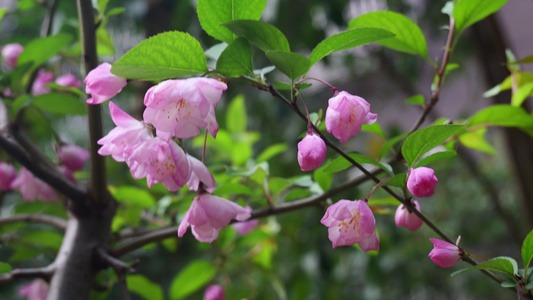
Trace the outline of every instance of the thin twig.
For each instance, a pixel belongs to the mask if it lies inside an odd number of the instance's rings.
[[[19,222],[40,223],[50,225],[62,230],[65,230],[67,226],[67,221],[61,218],[56,217],[44,214],[22,214],[1,218],[0,219],[0,226]]]
[[[0,274],[0,286],[10,284],[16,280],[20,279],[33,278],[41,278],[45,280],[45,281],[49,281],[53,275],[55,271],[54,265],[49,265],[49,266],[41,268],[16,269],[6,273]]]
[[[96,248],[96,253],[98,257],[108,265],[112,267],[117,275],[120,287],[121,293],[121,300],[129,300],[130,297],[127,285],[126,278],[127,273],[135,273],[136,271],[133,266],[126,263],[110,255],[107,251],[100,247]]]

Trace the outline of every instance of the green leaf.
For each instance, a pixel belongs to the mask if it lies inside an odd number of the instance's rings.
[[[348,155],[359,164],[369,164],[373,165],[382,169],[390,174],[394,174],[393,173],[391,166],[385,163],[379,162],[369,157],[359,154],[352,153]],[[350,162],[343,157],[340,156],[335,159],[327,163],[324,167],[324,172],[335,173],[354,166]]]
[[[121,14],[125,12],[126,10],[126,8],[124,7],[116,7],[111,9],[107,12],[106,17],[108,17]]]
[[[64,237],[60,234],[54,231],[37,230],[33,230],[25,234],[20,239],[27,243],[39,245],[54,250],[59,250]]]
[[[344,50],[357,47],[388,38],[394,37],[394,34],[383,29],[368,27],[359,27],[333,35],[320,42],[313,50],[309,58],[313,64],[319,61],[326,56],[338,51]]]
[[[453,18],[455,19],[455,23],[456,29],[459,33],[468,27],[479,21],[483,19],[489,15],[499,10],[508,0],[454,0]]]
[[[522,59],[511,63],[512,64],[533,64],[533,55],[530,55]]]
[[[244,98],[242,95],[237,95],[231,102],[228,107],[226,111],[226,126],[229,131],[235,133],[242,133],[246,131],[247,121],[247,116]]]
[[[257,47],[265,52],[275,50],[290,51],[289,43],[283,33],[277,28],[270,24],[259,21],[251,20],[238,20],[222,24],[225,26],[238,36],[244,38]]]
[[[273,177],[268,179],[268,187],[272,194],[277,194],[287,188],[293,185],[293,183],[288,180],[284,178],[277,177]]]
[[[105,26],[100,25],[96,31],[97,51],[98,55],[106,56],[110,56],[115,54],[115,46],[113,41],[109,33],[105,27]]]
[[[422,106],[426,105],[425,104],[425,100],[423,95],[415,95],[405,100],[405,103],[417,105]]]
[[[1,22],[3,18],[7,11],[7,8],[0,8],[0,22]]]
[[[416,168],[427,165],[428,164],[436,161],[448,159],[456,156],[456,152],[452,150],[445,150],[447,151],[442,151],[434,153],[425,157],[421,159],[416,163],[414,167]]]
[[[379,123],[377,122],[375,122],[371,124],[364,124],[363,123],[361,131],[371,132],[385,139],[386,139],[386,137]]]
[[[371,206],[398,206],[400,203],[397,199],[391,196],[383,198],[370,198],[368,201],[368,205]],[[400,175],[404,175],[404,179],[405,178],[405,174],[398,174]]]
[[[143,189],[138,188],[131,186],[121,186],[117,188],[110,188],[112,194],[118,202],[128,205],[132,205],[137,207],[146,208],[150,208],[155,205],[156,201],[152,195],[147,191]]]
[[[70,94],[62,93],[54,93],[43,94],[34,97],[32,103],[39,108],[44,111],[56,114],[69,115],[84,115],[86,112],[86,105],[78,99],[79,98]]]
[[[494,155],[496,154],[496,150],[486,141],[485,137],[486,128],[482,128],[472,131],[467,131],[466,133],[459,135],[459,142],[465,146],[471,149],[483,152]]]
[[[210,282],[216,274],[217,270],[213,264],[214,263],[204,260],[194,260],[187,265],[172,281],[170,288],[170,298],[173,300],[182,299],[196,291]]]
[[[326,191],[330,189],[332,184],[333,176],[334,174],[330,172],[325,171],[325,166],[322,166],[314,171],[313,176],[314,181],[318,183],[321,188]]]
[[[118,61],[113,64],[112,73],[123,78],[157,81],[172,78],[189,76],[201,74],[207,72],[207,68],[204,53],[198,41],[187,33],[175,31],[170,31],[153,36],[141,42],[125,54]]]
[[[500,105],[494,105],[481,110],[471,117],[466,127],[475,128],[486,126],[492,126],[515,127],[519,128],[533,137],[533,116],[529,115],[524,109],[508,105],[502,104]]]
[[[58,34],[56,35],[47,37],[33,40],[25,46],[23,51],[20,55],[17,62],[18,65],[23,65],[27,63],[31,63],[32,65],[30,71],[38,67],[55,55],[70,43],[72,39],[72,36],[68,34]]]
[[[97,2],[97,6],[98,12],[102,15],[104,15],[107,8],[108,4],[110,0],[98,0]]]
[[[469,271],[474,270],[488,270],[497,272],[501,272],[509,275],[514,278],[514,274],[516,274],[518,270],[516,261],[512,257],[501,256],[497,257],[491,259],[487,261],[482,262],[476,266],[460,270],[455,272],[450,275],[452,277],[459,274]]]
[[[516,287],[517,283],[515,280],[507,279],[509,280],[506,280],[502,281],[500,285],[505,288],[512,288]]]
[[[403,133],[388,140],[382,147],[380,151],[379,156],[380,159],[384,157],[387,152],[395,145],[404,139],[407,135],[407,133]]]
[[[147,300],[163,300],[164,296],[162,288],[157,284],[151,281],[145,277],[141,275],[130,275],[126,278],[128,289],[131,291],[141,296]]]
[[[216,188],[213,192],[214,195],[227,195],[240,194],[251,195],[253,194],[252,190],[248,187],[242,184],[238,183],[228,183],[220,186]]]
[[[259,20],[268,0],[198,0],[197,7],[197,12],[200,23],[203,29],[211,36],[219,40],[229,43],[236,38],[231,31],[220,25],[233,21],[241,19],[254,20]]]
[[[266,56],[275,67],[290,78],[292,82],[298,77],[305,74],[310,69],[311,65],[311,61],[306,57],[302,55],[295,53],[284,51],[276,50],[271,51],[267,51]]]
[[[0,262],[0,274],[10,272],[12,269],[10,265],[6,263],[2,262]]]
[[[389,39],[376,42],[384,46],[398,51],[422,56],[423,58],[427,58],[427,47],[425,38],[420,28],[413,21],[401,14],[390,11],[378,11],[365,14],[358,17],[349,22],[349,28],[353,28],[367,26],[384,29],[396,35]]]
[[[533,231],[530,231],[528,235],[526,237],[522,245],[522,257],[526,270],[527,270],[530,264],[533,257]]]
[[[417,161],[426,153],[437,146],[443,143],[459,131],[464,126],[458,125],[434,125],[416,131],[407,137],[402,147],[402,153],[407,162],[410,167],[414,166]]]
[[[495,86],[489,90],[482,95],[486,98],[492,97],[498,94],[502,91],[507,90],[512,88],[513,83],[513,79],[511,75],[509,75],[502,83]],[[527,72],[522,72],[517,72],[514,74],[516,82],[518,86],[522,86],[533,82],[533,73]]]
[[[268,161],[271,158],[286,151],[287,149],[287,144],[283,143],[279,143],[270,146],[258,155],[257,160],[256,158],[256,163],[260,163],[264,161]]]
[[[533,95],[533,82],[531,82],[524,85],[520,86],[512,96],[511,105],[519,108],[526,99],[528,97]]]
[[[247,40],[243,38],[238,38],[230,43],[220,55],[217,61],[216,67],[217,71],[229,77],[237,77],[241,75],[249,74],[253,74],[253,69],[251,51],[250,46]]]
[[[405,186],[406,176],[407,176],[406,173],[401,173],[392,177],[386,181],[385,181],[384,185],[397,187],[402,188]],[[395,202],[396,204],[398,200],[394,198],[393,198],[396,202]]]

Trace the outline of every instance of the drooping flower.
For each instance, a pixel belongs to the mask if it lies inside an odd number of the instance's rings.
[[[92,98],[87,99],[85,103],[96,105],[108,100],[120,92],[127,84],[127,80],[111,73],[111,65],[108,63],[102,63],[88,73],[84,81],[86,88],[85,90],[86,94],[90,94]]]
[[[361,200],[350,201],[348,200],[340,200],[329,207],[321,221],[322,224],[328,227],[329,238],[333,245],[333,248],[340,246],[348,246],[358,243],[362,250],[365,252],[379,249],[379,241],[375,229],[375,219],[373,214],[367,203]]]
[[[325,143],[318,135],[313,132],[307,133],[305,137],[298,143],[298,162],[300,166],[302,171],[307,171],[317,169],[321,165],[324,160],[326,156],[327,148]]]
[[[133,178],[138,179],[146,177],[148,187],[160,182],[170,191],[176,191],[185,185],[189,179],[191,174],[191,166],[186,154],[180,146],[176,144],[173,140],[165,141],[157,137],[153,137],[136,145],[128,156],[126,160],[131,172]]]
[[[193,137],[199,134],[199,128],[206,128],[215,138],[219,127],[216,119],[215,112],[215,108],[221,97],[223,91],[227,89],[227,85],[215,79],[207,78],[188,78],[190,79],[170,80],[166,80],[151,88],[147,92],[144,99],[144,103],[147,107],[143,115],[145,122],[150,123],[157,129],[157,135],[164,139],[169,139],[173,136],[180,138],[188,138]]]
[[[204,184],[208,191],[215,186],[215,181],[213,176],[204,163],[192,156],[187,153],[187,158],[189,161],[191,168],[191,174],[189,180],[187,181],[187,185],[190,190],[198,191],[200,183]]]
[[[39,278],[34,280],[30,283],[23,286],[19,288],[18,293],[19,296],[24,297],[28,300],[46,300],[49,290],[49,286],[47,282]]]
[[[326,110],[325,124],[328,132],[333,134],[336,138],[344,144],[350,137],[355,135],[360,132],[363,124],[373,124],[377,119],[377,114],[371,113],[370,110],[370,104],[362,98],[357,96],[352,95],[344,91],[342,91],[335,96],[329,99],[327,111]]]
[[[431,238],[430,239],[434,246],[434,248],[428,255],[433,262],[439,266],[444,268],[448,268],[454,266],[465,253],[465,251],[457,246],[445,241],[439,239]]]
[[[6,191],[11,189],[12,187],[12,183],[15,179],[17,177],[17,173],[15,167],[9,163],[5,162],[0,162],[0,189]]]
[[[395,215],[395,222],[397,227],[403,226],[412,231],[417,230],[423,223],[422,219],[421,219],[413,213],[403,204],[398,206]],[[417,200],[412,200],[417,210],[420,211],[420,206]]]
[[[21,168],[19,176],[12,182],[12,188],[17,188],[24,199],[31,202],[39,198],[43,201],[54,201],[57,199],[54,191],[51,187],[41,180],[33,175],[32,173],[25,168]]]
[[[250,213],[244,208],[230,201],[220,197],[205,193],[200,193],[193,201],[189,209],[182,220],[178,229],[178,236],[182,237],[190,226],[193,234],[198,241],[212,243],[218,236],[220,229],[228,225],[232,218],[241,221],[245,221],[250,217]]]
[[[102,146],[98,152],[101,155],[111,155],[115,160],[120,162],[125,160],[137,145],[144,141],[153,137],[149,130],[142,121],[139,121],[127,114],[112,102],[110,100],[109,104],[111,117],[117,127],[111,130],[107,135],[100,139],[97,143]]]
[[[52,82],[54,76],[52,72],[47,72],[47,71],[43,69],[39,69],[37,76],[34,81],[32,87],[31,93],[34,95],[39,95],[48,93],[52,90],[50,88],[43,86],[46,84]]]
[[[62,86],[69,87],[79,88],[81,87],[81,83],[75,75],[71,74],[66,74],[56,78],[55,83]]]
[[[86,161],[90,157],[90,153],[85,149],[75,145],[71,144],[63,144],[58,148],[57,153],[58,157],[62,163],[64,165],[73,172],[77,171],[82,169]]]
[[[17,62],[20,55],[23,51],[23,49],[24,49],[22,45],[15,43],[11,43],[13,44],[6,44],[2,49],[1,54],[3,59],[5,63],[10,69],[14,69],[17,65]]]
[[[246,221],[238,222],[233,223],[232,226],[236,231],[239,235],[245,235],[253,231],[259,222],[258,218]],[[248,213],[252,213],[252,209],[250,206],[246,206],[245,209]]]
[[[225,296],[224,288],[220,285],[209,285],[206,289],[204,293],[203,300],[223,300]]]
[[[434,190],[438,180],[434,174],[434,170],[430,168],[424,167],[417,168],[411,169],[407,182],[407,187],[411,194],[417,197],[429,197],[434,194]]]

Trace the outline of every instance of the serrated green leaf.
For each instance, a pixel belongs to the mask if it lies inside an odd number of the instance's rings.
[[[246,130],[247,122],[247,116],[244,98],[242,95],[237,95],[231,102],[228,107],[226,111],[226,126],[229,131],[235,133],[241,133]]]
[[[267,51],[266,56],[275,67],[290,78],[292,82],[298,77],[305,74],[310,69],[311,65],[311,61],[306,57],[302,55],[295,53],[284,51],[276,50],[271,51]]]
[[[258,155],[257,160],[256,158],[256,163],[260,163],[264,161],[268,161],[271,158],[286,151],[287,149],[287,144],[283,143],[279,143],[270,146]]]
[[[86,105],[78,99],[79,98],[70,94],[53,92],[49,93],[40,95],[33,97],[32,103],[40,109],[51,113],[65,115],[84,115],[86,112]]]
[[[389,164],[379,162],[369,157],[359,154],[353,153],[348,155],[359,164],[370,164],[380,168],[390,174],[393,174],[392,168]],[[352,164],[343,157],[339,157],[327,163],[324,170],[325,172],[334,173],[338,172],[353,166]]]
[[[501,272],[507,274],[513,278],[515,273],[516,274],[518,269],[516,261],[512,257],[501,256],[497,257],[491,259],[487,261],[482,262],[477,265],[473,267],[460,270],[455,272],[450,275],[452,277],[459,274],[469,271],[474,270],[488,270],[497,272]]]
[[[434,125],[416,131],[407,137],[402,147],[402,153],[407,162],[410,167],[414,166],[417,161],[426,153],[444,142],[464,127],[460,125]]]
[[[475,150],[483,152],[494,155],[496,154],[496,150],[486,141],[485,137],[486,128],[482,128],[474,131],[469,131],[463,134],[459,135],[459,139],[460,143],[469,148]]]
[[[153,36],[141,42],[125,54],[118,61],[113,64],[112,73],[121,77],[130,79],[151,80],[155,81],[164,79],[197,75],[207,72],[207,67],[203,51],[198,41],[187,33],[175,31],[170,31]]]
[[[216,67],[217,71],[229,77],[237,77],[241,75],[249,74],[253,74],[253,69],[251,51],[250,46],[247,40],[243,38],[238,38],[226,46],[224,50],[220,55],[217,61]]]
[[[512,96],[511,105],[519,108],[526,99],[528,97],[533,95],[533,82],[531,82],[524,85],[520,86]]]
[[[502,104],[500,105],[493,105],[483,109],[472,116],[467,124],[467,127],[472,128],[477,128],[483,126],[492,126],[515,127],[519,128],[533,137],[533,116],[529,115],[524,109],[508,105]]]
[[[530,264],[533,257],[533,231],[530,231],[524,240],[523,244],[522,245],[522,252],[521,252],[524,265],[526,270],[528,269]]]
[[[207,284],[212,280],[215,275],[217,270],[213,264],[214,263],[204,260],[195,260],[191,262],[183,269],[178,274],[172,281],[170,288],[170,298],[173,300],[183,299]]]
[[[455,22],[456,29],[459,33],[468,27],[479,21],[483,19],[489,15],[499,10],[508,0],[454,0],[454,4],[453,15]]]
[[[325,170],[325,166],[322,166],[314,171],[313,174],[313,178],[316,183],[318,183],[321,188],[326,191],[330,189],[331,187],[334,174],[330,172],[326,172]]]
[[[147,300],[163,300],[164,296],[162,288],[157,284],[151,281],[147,278],[141,275],[130,275],[126,278],[128,289],[131,291],[141,296]]]
[[[203,29],[211,36],[219,40],[229,43],[236,38],[231,31],[220,25],[233,21],[241,19],[252,20],[259,20],[268,0],[199,0],[197,4],[197,12],[200,23]]]
[[[389,38],[394,37],[394,34],[386,30],[378,28],[368,27],[360,27],[345,31],[327,38],[319,43],[313,50],[309,58],[313,64],[319,61],[326,56],[338,51],[353,48]]]
[[[425,104],[425,100],[423,95],[416,95],[409,98],[404,101],[405,103],[417,105],[422,106],[426,105]]]
[[[397,187],[402,188],[405,186],[406,176],[408,176],[404,173],[400,173],[392,177],[384,182],[384,185]],[[398,200],[397,200],[394,198],[393,198],[396,202],[396,204]]]
[[[30,71],[38,67],[55,55],[69,44],[72,40],[72,36],[68,34],[58,34],[56,35],[43,38],[35,39],[30,42],[25,46],[23,51],[20,55],[17,61],[17,65],[23,65],[27,63],[31,63]]]
[[[416,168],[427,165],[428,164],[436,161],[448,159],[456,156],[456,152],[452,150],[447,150],[445,151],[437,152],[427,156],[421,159],[416,163],[414,167]]]
[[[238,20],[222,24],[238,36],[244,38],[257,47],[265,52],[275,50],[290,51],[289,43],[283,33],[273,25],[259,21],[251,20]]]
[[[12,269],[10,265],[8,263],[0,262],[0,274],[10,272]]]
[[[419,55],[427,59],[427,47],[425,38],[421,30],[418,25],[403,15],[392,11],[378,11],[365,14],[358,17],[349,22],[349,28],[353,28],[367,26],[384,29],[396,35],[392,38],[376,42],[391,49],[411,54]]]

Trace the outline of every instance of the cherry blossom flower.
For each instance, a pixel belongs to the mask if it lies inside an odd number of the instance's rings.
[[[298,162],[302,171],[307,171],[317,169],[321,165],[324,160],[326,156],[327,148],[325,143],[318,135],[313,132],[307,133],[305,137],[298,143]]]
[[[215,181],[213,176],[207,168],[204,163],[192,156],[187,153],[187,158],[189,161],[191,168],[191,174],[189,180],[187,181],[187,185],[190,190],[198,191],[200,183],[204,184],[208,191],[215,186]]]
[[[139,121],[127,114],[112,102],[110,100],[109,104],[111,117],[117,127],[111,130],[107,135],[100,139],[97,143],[102,146],[98,152],[101,155],[111,155],[115,160],[120,162],[125,160],[137,145],[144,141],[153,137],[151,133],[142,121]]]
[[[18,293],[19,296],[24,297],[28,300],[46,300],[49,290],[49,286],[47,282],[39,278],[34,280],[30,283],[23,286],[19,288]]]
[[[215,115],[215,108],[221,97],[223,91],[227,89],[227,85],[215,79],[205,78],[188,78],[190,79],[170,80],[166,80],[151,88],[147,92],[144,99],[144,103],[147,107],[143,116],[145,122],[150,123],[157,129],[157,135],[164,139],[169,139],[173,136],[180,138],[188,138],[193,137],[199,134],[199,128],[206,128],[215,138],[219,127]]]
[[[330,99],[329,99],[327,111],[326,110],[325,124],[328,132],[333,134],[336,138],[344,144],[350,137],[355,135],[360,132],[363,124],[373,124],[377,119],[377,115],[370,112],[370,104],[362,98],[357,96],[352,95],[344,91],[342,91]]]
[[[86,94],[90,94],[92,98],[87,99],[85,103],[97,105],[104,102],[115,96],[117,94],[127,85],[127,80],[111,73],[111,65],[108,63],[102,63],[88,73],[84,81],[86,88],[85,90]]]
[[[62,163],[64,165],[73,172],[78,171],[82,169],[86,161],[90,157],[90,153],[85,149],[75,145],[69,144],[63,144],[58,148],[57,153],[58,157]]]
[[[346,200],[340,200],[329,207],[321,221],[322,224],[328,227],[329,238],[333,245],[333,248],[340,246],[348,246],[358,243],[362,250],[365,252],[379,249],[379,241],[375,229],[375,219],[373,214],[367,203],[361,200],[352,201]]]
[[[252,220],[240,222],[233,223],[232,226],[236,231],[239,235],[245,235],[253,231],[259,222],[259,220],[257,219],[252,219]],[[252,209],[250,206],[246,206],[245,209],[248,213],[252,213]]]
[[[189,209],[180,224],[178,230],[178,236],[182,237],[190,226],[193,234],[198,241],[211,243],[217,238],[221,228],[228,225],[232,218],[241,221],[245,221],[250,217],[250,213],[244,208],[230,201],[220,197],[205,193],[200,193],[193,201]]]
[[[38,198],[45,202],[48,201],[56,201],[56,195],[54,191],[51,187],[41,180],[35,177],[30,171],[25,168],[21,168],[19,176],[12,182],[12,188],[17,188],[24,199],[31,202],[36,200]]]
[[[209,285],[206,289],[204,293],[203,300],[223,300],[225,296],[224,288],[220,285]]]
[[[397,227],[403,226],[412,231],[417,230],[423,223],[422,219],[421,219],[413,213],[409,211],[405,205],[401,203],[398,207],[395,214],[395,222]],[[420,211],[420,206],[417,200],[412,200],[417,210]]]
[[[12,183],[15,179],[17,177],[17,173],[15,168],[10,163],[4,162],[0,162],[0,189],[3,190],[10,190],[12,187]]]
[[[24,49],[22,45],[15,43],[11,43],[13,44],[6,44],[2,49],[1,54],[3,59],[5,63],[10,69],[14,69],[17,65],[17,62],[20,55],[23,51],[23,49]]]
[[[66,74],[56,78],[55,83],[62,86],[69,87],[79,88],[81,87],[81,83],[75,75],[71,74]]]
[[[52,82],[54,76],[52,72],[47,72],[47,71],[43,69],[39,69],[37,76],[34,81],[32,86],[32,90],[31,91],[32,95],[39,95],[48,93],[52,90],[50,88],[43,86],[46,84]]]
[[[434,248],[428,255],[433,262],[439,266],[444,268],[448,268],[454,266],[458,262],[461,257],[465,255],[465,251],[457,246],[445,241],[433,238],[430,239],[434,246]]]
[[[434,170],[430,168],[424,167],[417,168],[411,169],[407,182],[407,187],[411,194],[417,197],[428,197],[434,195],[434,190],[438,180],[434,174]]]

